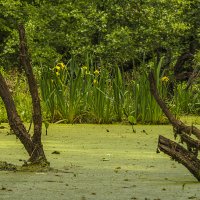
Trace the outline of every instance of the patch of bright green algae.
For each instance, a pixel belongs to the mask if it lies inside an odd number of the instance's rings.
[[[127,125],[50,125],[47,136],[43,135],[43,142],[48,161],[54,169],[60,169],[56,172],[1,172],[1,184],[3,189],[0,188],[0,196],[3,199],[27,199],[27,195],[32,199],[58,199],[81,200],[85,199],[106,200],[150,199],[181,199],[199,198],[199,184],[196,180],[182,165],[170,160],[170,158],[162,153],[156,155],[157,140],[159,133],[173,139],[173,134],[172,127],[168,125],[158,126],[139,125],[135,126],[136,133],[133,133],[131,126]],[[27,157],[26,153],[20,143],[14,136],[5,134],[6,130],[0,131],[0,140],[2,144],[0,147],[4,154],[9,156],[8,160],[16,164],[20,164],[19,159],[25,160]],[[3,155],[3,159],[0,159],[5,161],[7,157]],[[55,154],[52,152],[60,152]]]
[[[189,124],[187,125],[193,125],[191,124],[196,125],[200,125],[200,116],[181,116],[180,119],[181,120],[185,123]]]

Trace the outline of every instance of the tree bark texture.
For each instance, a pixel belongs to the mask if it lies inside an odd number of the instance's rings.
[[[41,109],[40,100],[38,92],[38,88],[36,80],[34,75],[33,70],[30,59],[30,56],[28,52],[28,48],[26,39],[25,30],[23,24],[19,24],[18,29],[19,33],[20,45],[20,59],[21,63],[23,66],[28,81],[30,94],[32,99],[33,112],[32,113],[34,129],[34,133],[31,139],[34,146],[34,151],[32,151],[32,154],[30,158],[30,161],[34,161],[38,159],[38,158],[46,160],[46,158],[43,150],[43,146],[41,141],[42,125],[42,116]]]
[[[30,94],[31,94],[33,109],[33,119],[34,129],[33,142],[35,142],[37,143],[41,141],[42,120],[41,108],[39,96],[38,91],[37,83],[34,76],[33,71],[31,64],[30,57],[28,53],[27,41],[26,41],[24,25],[20,24],[19,27],[20,46],[20,60],[24,68],[26,76],[28,80]]]
[[[29,155],[29,161],[32,163],[48,163],[44,152],[43,147],[41,140],[42,126],[42,116],[41,112],[40,101],[38,92],[37,83],[34,76],[31,64],[28,53],[28,48],[26,44],[25,31],[23,25],[19,25],[20,48],[20,56],[22,64],[25,70],[25,73],[27,77],[29,86],[30,93],[32,98],[33,112],[34,132],[32,137],[30,136],[23,123],[18,113],[13,99],[5,80],[0,72],[0,95],[5,105],[7,113],[9,123],[11,128],[16,135],[24,146]]]
[[[162,151],[168,155],[173,159],[182,164],[191,172],[198,181],[200,181],[200,160],[194,154],[183,147],[177,143],[160,135],[159,137],[158,148]]]
[[[12,96],[6,83],[1,73],[0,74],[0,95],[5,105],[9,122],[11,128],[24,146],[30,157],[32,153],[34,148],[32,144],[31,136],[27,133],[25,126],[24,126],[20,117],[17,112]]]
[[[159,96],[153,71],[149,73],[149,78],[151,94],[152,94],[160,107],[169,120],[172,125],[174,129],[176,139],[177,135],[181,137],[181,142],[186,144],[187,149],[183,147],[179,144],[168,139],[160,135],[159,137],[158,144],[158,149],[162,151],[171,157],[175,160],[182,164],[195,176],[199,182],[200,180],[200,160],[196,157],[198,157],[198,152],[200,149],[200,130],[194,126],[189,126],[185,125],[182,121],[176,119],[174,116],[169,110],[163,100]],[[190,136],[193,135],[198,139],[194,139]]]
[[[178,58],[176,63],[174,67],[174,74],[176,81],[181,81],[188,80],[191,75],[193,70],[192,67],[189,68],[191,69],[184,69],[184,65],[186,62],[190,62],[190,66],[193,66],[192,65],[192,61],[194,57],[193,53],[191,52],[184,52],[186,53],[182,53]]]
[[[194,134],[199,140],[200,138],[200,130],[194,126],[189,126],[185,125],[182,121],[176,119],[169,110],[164,102],[160,97],[158,93],[155,78],[153,72],[150,72],[149,75],[150,89],[151,93],[154,97],[156,101],[161,108],[163,112],[167,117],[170,122],[177,131],[178,132],[184,132],[190,135],[190,134]]]

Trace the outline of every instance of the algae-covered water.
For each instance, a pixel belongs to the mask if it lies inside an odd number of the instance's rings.
[[[61,171],[57,172],[0,172],[0,200],[6,199],[15,200],[43,200],[48,199],[57,200],[131,200],[135,199],[142,200],[171,200],[200,199],[200,185],[192,175],[181,165],[173,161],[167,156],[162,153],[156,154],[157,139],[159,134],[173,138],[172,126],[168,125],[157,126],[139,125],[135,126],[136,133],[133,133],[131,126],[127,125],[50,125],[47,136],[43,135],[43,142],[47,157],[50,162],[52,167]],[[24,164],[20,160],[26,160],[28,157],[23,147],[14,135],[7,135],[8,127],[6,124],[6,128],[0,130],[0,160],[20,165]]]

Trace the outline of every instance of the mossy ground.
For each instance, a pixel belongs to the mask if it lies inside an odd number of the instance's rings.
[[[129,200],[133,199],[170,200],[178,199],[182,200],[187,199],[200,199],[199,187],[200,185],[192,175],[181,165],[173,161],[167,156],[162,153],[156,154],[157,139],[159,134],[173,138],[172,126],[168,125],[157,126],[141,125],[135,126],[136,133],[133,133],[131,126],[127,125],[50,125],[47,136],[43,135],[43,141],[46,155],[51,164],[54,169],[59,169],[58,171],[40,172],[16,172],[0,171],[0,199],[21,200],[25,199],[42,200],[48,199],[71,200]],[[26,160],[28,157],[23,147],[15,136],[6,134],[8,128],[0,130],[0,152],[1,150],[0,160],[2,160],[19,165],[24,164],[18,159]]]

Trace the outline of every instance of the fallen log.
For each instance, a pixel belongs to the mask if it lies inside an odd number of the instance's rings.
[[[199,182],[200,180],[200,161],[194,154],[183,147],[177,143],[171,140],[160,135],[159,137],[158,144],[158,149],[168,155],[174,160],[184,165],[194,176]]]
[[[167,117],[169,121],[172,125],[174,129],[175,135],[174,135],[176,140],[177,135],[180,136],[181,141],[182,143],[186,143],[187,147],[187,149],[183,147],[179,144],[175,142],[160,135],[158,141],[158,150],[159,150],[170,156],[171,158],[185,166],[193,175],[200,183],[200,160],[196,157],[198,157],[198,152],[200,149],[200,131],[197,127],[193,126],[188,126],[186,125],[181,121],[175,118],[175,117],[170,111],[167,107],[165,103],[161,98],[158,93],[156,83],[153,72],[150,72],[149,75],[150,89],[151,93],[162,110],[163,112]],[[197,140],[192,138],[191,135],[192,135],[196,136]]]
[[[193,153],[196,157],[198,156],[198,152],[200,149],[200,141],[198,140],[196,140],[187,135],[183,133],[181,134],[180,135],[181,141],[182,143],[186,143],[187,147],[188,150]]]

